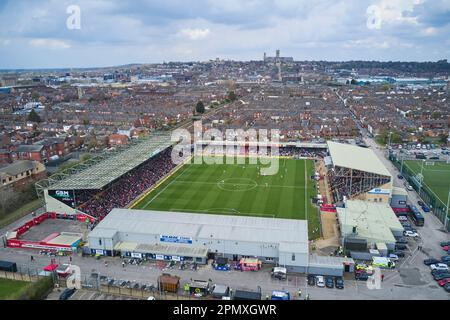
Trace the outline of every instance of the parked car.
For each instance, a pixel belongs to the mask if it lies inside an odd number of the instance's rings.
[[[325,277],[325,284],[327,288],[334,288],[334,281],[333,277],[329,276]]]
[[[450,278],[450,273],[441,273],[433,276],[435,281],[443,280],[444,279]]]
[[[405,216],[399,216],[398,219],[400,221],[408,221],[408,218]]]
[[[417,232],[417,229],[416,229],[411,226],[403,226],[404,230],[407,231]]]
[[[448,246],[450,245],[450,241],[446,242],[441,242],[440,245],[441,247]]]
[[[444,286],[445,284],[450,283],[450,278],[446,278],[446,279],[439,280],[438,283],[440,286]]]
[[[402,180],[403,178],[403,176],[401,175],[396,176],[398,177],[398,179]]]
[[[342,277],[335,277],[335,287],[338,289],[344,289],[344,281]]]
[[[444,290],[445,288],[446,292],[450,292],[450,283],[446,283],[448,284],[444,285]]]
[[[397,261],[399,260],[399,256],[395,254],[389,254],[388,258],[393,261]]]
[[[440,261],[436,259],[432,258],[428,259],[425,259],[424,262],[425,265],[430,266],[430,265],[440,263]]]
[[[405,256],[405,253],[402,251],[394,251],[394,252],[392,253],[396,255],[400,258]]]
[[[408,243],[407,239],[406,239],[402,237],[403,238],[399,238],[396,240],[396,244],[406,244]]]
[[[324,277],[322,276],[316,276],[316,286],[319,287],[325,287]]]
[[[445,251],[449,251],[450,246],[448,245],[444,246],[441,248]]]
[[[426,212],[430,212],[430,208],[426,205],[423,205],[422,208],[423,211]]]
[[[450,256],[442,256],[441,259],[441,261],[445,261],[446,262],[450,261]]]
[[[431,264],[430,267],[432,270],[440,270],[447,271],[449,270],[447,265],[442,263],[437,263],[435,264]]]
[[[405,244],[396,244],[395,247],[396,250],[405,250],[407,249],[407,245]]]
[[[66,288],[61,294],[59,297],[59,300],[67,300],[75,293],[76,289],[74,288]]]
[[[416,232],[409,231],[405,231],[403,232],[404,236],[408,237],[417,238],[419,237],[419,234]]]
[[[367,272],[356,272],[355,275],[355,280],[366,281],[368,280],[368,276]]]
[[[311,275],[308,275],[307,279],[308,285],[313,286],[315,285],[315,276]]]

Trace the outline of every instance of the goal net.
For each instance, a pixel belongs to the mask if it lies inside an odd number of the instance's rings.
[[[435,164],[435,162],[433,161],[426,161],[425,164],[427,166],[434,166]]]

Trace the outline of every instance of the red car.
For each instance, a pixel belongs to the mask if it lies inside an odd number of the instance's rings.
[[[449,245],[445,245],[447,246],[443,246],[442,249],[445,251],[449,251],[450,249]]]
[[[438,283],[441,287],[442,287],[448,283],[450,283],[450,278],[446,278],[446,279],[439,280]]]

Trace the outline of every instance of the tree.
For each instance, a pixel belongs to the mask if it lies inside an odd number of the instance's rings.
[[[41,118],[40,117],[34,109],[32,109],[28,116],[28,121],[40,123],[38,122],[41,122]]]
[[[234,91],[230,91],[228,94],[228,99],[231,101],[235,101],[237,97],[236,96],[235,92]]]
[[[38,100],[40,96],[38,92],[32,92],[31,96],[34,101]]]
[[[358,83],[357,82],[355,79],[352,79],[350,83],[350,84],[354,85]]]
[[[441,117],[441,113],[439,111],[435,111],[431,114],[431,118],[435,120],[440,118]]]
[[[199,113],[203,114],[205,112],[205,108],[203,102],[201,101],[199,101],[196,106],[196,112]]]

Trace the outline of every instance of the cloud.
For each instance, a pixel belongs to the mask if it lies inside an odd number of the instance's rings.
[[[143,0],[124,1],[102,0],[0,0],[0,68],[29,67],[103,66],[136,63],[171,61],[193,61],[220,58],[241,60],[260,59],[264,51],[271,55],[277,49],[281,49],[282,55],[292,56],[299,60],[354,60],[358,59],[397,60],[427,60],[450,59],[447,40],[450,29],[450,0],[245,0],[167,0],[163,1]],[[79,5],[81,12],[81,30],[71,30],[66,27],[67,7],[73,4]],[[368,10],[372,6],[376,7],[381,20],[371,28]],[[63,56],[59,51],[71,48]]]
[[[53,49],[66,49],[71,48],[71,45],[64,41],[55,39],[33,39],[29,42],[31,46],[38,47],[43,47]]]
[[[207,29],[201,29],[197,28],[193,29],[189,28],[187,28],[179,31],[179,35],[185,36],[191,40],[197,40],[206,38],[210,33],[210,30],[206,28]]]

